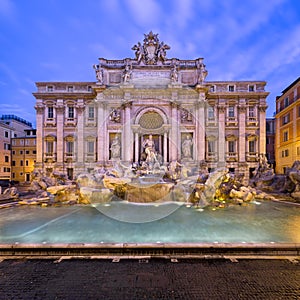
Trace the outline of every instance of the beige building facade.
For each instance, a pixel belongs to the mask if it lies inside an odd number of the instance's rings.
[[[143,40],[132,47],[135,57],[121,60],[111,60],[100,58],[94,68],[96,75],[96,82],[36,82],[37,90],[34,94],[36,99],[37,145],[36,168],[49,173],[55,170],[63,172],[72,178],[79,173],[103,166],[112,166],[118,162],[127,165],[134,163],[141,164],[148,149],[146,145],[149,138],[154,144],[155,154],[163,166],[175,160],[192,168],[196,168],[204,160],[210,170],[223,166],[228,167],[231,172],[244,174],[247,179],[256,166],[260,154],[265,154],[266,144],[266,98],[268,94],[265,90],[266,81],[206,81],[207,71],[202,58],[193,60],[167,59],[167,51],[170,47],[159,40],[158,35],[150,32]]]

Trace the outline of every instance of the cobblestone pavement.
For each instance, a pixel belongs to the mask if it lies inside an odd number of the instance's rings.
[[[137,260],[121,260],[117,263],[110,260],[86,259],[72,259],[59,262],[49,259],[21,260],[14,260],[8,259],[0,262],[0,299],[115,299],[119,300],[128,299],[245,299],[300,299],[300,262],[285,260],[268,260],[264,259],[240,260],[233,262],[224,259],[201,259],[197,260],[185,259],[178,259],[178,263],[164,259]]]

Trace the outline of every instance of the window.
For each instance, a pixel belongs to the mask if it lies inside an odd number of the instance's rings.
[[[287,148],[285,151],[285,155],[286,157],[289,156],[289,150]]]
[[[4,143],[4,150],[11,150],[10,144]]]
[[[23,155],[23,150],[20,150],[19,153],[21,155]]]
[[[229,93],[230,92],[234,92],[234,90],[235,90],[233,85],[229,85],[228,88]]]
[[[214,119],[214,108],[212,107],[208,107],[207,111],[208,117],[208,119]]]
[[[282,153],[282,157],[288,157],[289,155],[289,150],[287,149],[285,150],[283,150]]]
[[[210,92],[215,92],[215,86],[213,85],[211,86],[210,87]]]
[[[255,141],[253,140],[254,141],[249,141],[249,152],[251,153],[255,153],[256,152],[255,145]]]
[[[15,155],[16,153],[16,151],[14,149],[12,152],[12,155]]]
[[[92,91],[92,87],[90,86],[88,86],[88,91],[91,92]]]
[[[254,118],[255,116],[254,107],[252,106],[250,106],[248,112],[249,119],[250,118]]]
[[[30,140],[26,139],[25,141],[25,145],[30,145]]]
[[[33,149],[32,154],[36,154],[36,150],[34,150]]]
[[[4,172],[10,172],[12,170],[8,167],[5,167],[3,168]]]
[[[94,153],[94,141],[89,141],[88,144],[88,150],[87,148],[88,152],[89,153]]]
[[[9,156],[5,156],[5,162],[8,163],[9,161]]]
[[[48,107],[48,117],[49,119],[53,119],[54,117],[54,111],[53,107]]]
[[[26,167],[27,166],[29,166],[29,161],[27,159],[25,162]]]
[[[283,134],[283,140],[284,142],[288,141],[288,131],[284,131]]]
[[[29,152],[31,151],[27,150],[26,149],[25,154],[29,155],[31,153]]]
[[[24,146],[22,145],[24,145],[24,140],[22,139],[20,139],[20,145]]]
[[[284,108],[286,108],[289,104],[289,99],[287,96],[284,100]]]
[[[297,150],[297,156],[299,156],[300,154],[300,147],[298,145]]]
[[[67,92],[73,92],[74,88],[73,86],[68,86],[67,90],[69,91]]]
[[[15,146],[16,144],[16,140],[12,140],[12,145]]]
[[[228,144],[228,152],[234,153],[235,151],[235,142],[233,141],[229,141]]]
[[[69,118],[73,119],[74,117],[74,107],[68,107],[68,118]]]
[[[94,107],[89,107],[88,112],[88,118],[90,119],[94,119]]]
[[[248,91],[250,92],[254,92],[255,88],[254,85],[249,85]]]
[[[228,117],[234,117],[234,107],[233,106],[229,106],[228,109]]]
[[[53,141],[47,141],[46,144],[46,152],[50,154],[53,154],[54,146],[54,145]]]
[[[13,160],[12,162],[12,166],[16,166],[16,161]]]
[[[215,152],[215,142],[213,141],[208,141],[208,151],[209,153],[214,152]]]
[[[69,153],[73,153],[74,151],[74,143],[72,141],[68,141],[66,144],[66,149],[67,151],[65,152]]]
[[[53,86],[47,86],[47,91],[49,92],[53,92]]]
[[[284,125],[288,123],[289,123],[290,119],[290,115],[288,114],[287,114],[283,116],[282,119],[282,125]]]
[[[20,166],[23,166],[23,160],[20,160]]]
[[[9,132],[5,131],[5,138],[8,138],[9,136]]]

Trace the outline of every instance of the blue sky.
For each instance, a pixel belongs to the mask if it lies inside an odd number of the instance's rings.
[[[0,114],[13,114],[35,123],[35,99],[31,94],[36,90],[35,81],[95,81],[95,74],[92,66],[102,57],[109,59],[121,59],[127,57],[135,57],[131,47],[144,38],[144,34],[151,30],[159,35],[160,40],[171,46],[167,58],[194,59],[203,56],[208,72],[207,80],[266,80],[269,93],[267,116],[271,117],[275,109],[275,98],[286,87],[300,76],[300,0],[294,0],[176,0],[87,0],[83,1],[59,0],[0,0]]]

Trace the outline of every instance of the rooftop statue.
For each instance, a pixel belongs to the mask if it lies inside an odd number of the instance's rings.
[[[154,34],[151,30],[149,34],[144,34],[145,37],[142,44],[139,42],[131,48],[136,51],[135,52],[136,59],[138,63],[142,62],[149,65],[157,64],[158,61],[164,62],[166,58],[166,50],[170,50],[170,46],[169,46],[163,42],[160,42],[158,38],[158,34]]]

